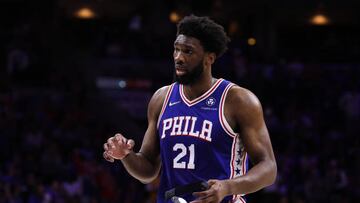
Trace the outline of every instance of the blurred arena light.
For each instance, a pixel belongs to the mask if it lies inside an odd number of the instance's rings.
[[[80,8],[74,13],[75,17],[79,18],[80,19],[92,19],[96,17],[96,14],[94,10],[88,7],[82,7]]]
[[[147,90],[151,88],[152,87],[152,83],[150,80],[142,79],[127,79],[123,78],[105,77],[100,77],[96,78],[96,87],[100,89],[138,89]]]
[[[326,15],[318,13],[319,14],[316,14],[312,17],[310,21],[313,25],[317,25],[321,26],[329,24],[329,22],[330,22],[328,17]]]
[[[310,19],[310,23],[317,26],[321,26],[328,25],[330,22],[329,17],[325,15],[326,11],[326,7],[325,7],[324,3],[320,3],[318,4],[313,16]]]
[[[248,45],[252,46],[256,45],[256,39],[252,37],[251,37],[249,38],[248,39]]]
[[[126,81],[122,80],[121,79],[118,83],[119,87],[121,88],[125,88],[127,85]]]
[[[169,16],[170,21],[173,23],[178,23],[179,22],[181,18],[178,12],[174,11],[172,11]]]

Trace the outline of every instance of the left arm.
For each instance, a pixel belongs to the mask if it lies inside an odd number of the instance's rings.
[[[219,202],[227,195],[252,193],[272,184],[275,180],[277,172],[277,167],[268,131],[264,121],[262,108],[260,103],[256,96],[248,90],[237,86],[231,88],[228,93],[225,103],[225,116],[228,122],[233,129],[238,129],[241,139],[244,143],[245,149],[249,156],[254,166],[244,175],[233,179],[223,180],[208,180],[210,187],[207,191],[193,193],[200,198],[192,203],[213,202]]]

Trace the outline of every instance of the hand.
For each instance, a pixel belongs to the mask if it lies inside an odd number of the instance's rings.
[[[228,185],[227,185],[225,180],[210,180],[208,181],[209,187],[209,189],[201,192],[194,192],[193,195],[197,197],[197,199],[189,203],[218,203],[223,200],[223,199],[228,193]]]
[[[135,144],[135,143],[132,139],[128,139],[123,136],[122,134],[118,133],[112,137],[107,140],[107,143],[104,144],[104,151],[103,156],[106,160],[110,162],[114,162],[115,159],[120,160],[126,157],[132,151]]]

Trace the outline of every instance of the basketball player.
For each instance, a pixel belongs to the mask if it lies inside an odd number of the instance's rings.
[[[183,196],[188,202],[199,203],[212,202],[245,202],[245,194],[252,193],[273,183],[277,172],[277,168],[267,128],[264,122],[261,104],[255,95],[248,90],[240,87],[224,79],[212,77],[212,65],[226,50],[229,39],[224,31],[223,27],[206,17],[199,17],[193,15],[185,17],[178,25],[177,37],[174,43],[175,83],[164,87],[155,92],[149,103],[148,110],[148,127],[139,153],[133,152],[134,142],[121,134],[117,134],[109,139],[104,145],[104,158],[109,161],[120,160],[130,174],[145,184],[154,180],[160,174],[161,179],[157,199],[158,203],[169,202],[164,200],[164,193],[169,189],[186,184],[203,180],[207,181],[209,186],[207,190]],[[248,157],[252,161],[253,167],[247,172]]]

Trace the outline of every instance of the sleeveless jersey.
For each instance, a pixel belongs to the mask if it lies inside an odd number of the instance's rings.
[[[224,108],[225,98],[228,91],[234,84],[222,79],[218,79],[216,83],[206,92],[202,95],[194,100],[190,100],[185,97],[183,85],[174,82],[169,88],[158,120],[158,134],[160,142],[160,151],[162,164],[161,177],[157,200],[158,203],[172,202],[164,200],[164,195],[166,191],[175,187],[199,181],[206,181],[210,179],[230,179],[245,174],[247,169],[247,155],[238,134],[233,131],[225,119],[224,114]],[[225,197],[222,203],[234,202],[239,203],[246,203],[242,194]],[[195,199],[191,194],[181,197],[189,202]]]

